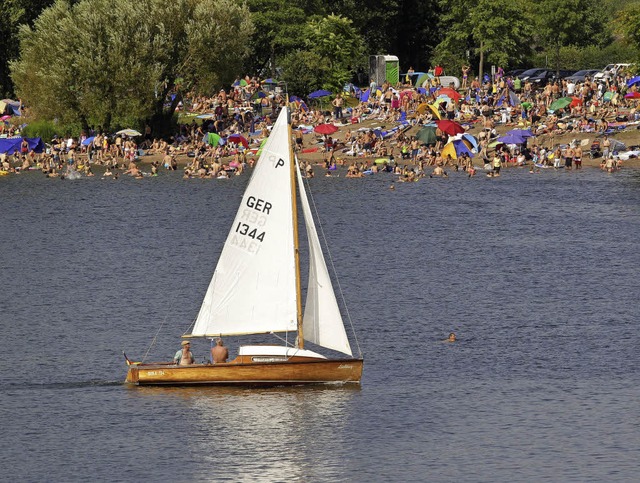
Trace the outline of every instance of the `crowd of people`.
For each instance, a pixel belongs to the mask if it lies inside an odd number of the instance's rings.
[[[432,167],[431,176],[447,176],[446,170],[462,170],[473,176],[478,165],[499,175],[500,167],[527,164],[580,169],[584,155],[582,143],[556,144],[553,140],[565,134],[591,133],[602,136],[636,124],[640,118],[637,106],[640,93],[629,72],[621,71],[599,83],[589,78],[577,84],[569,80],[554,81],[541,88],[507,75],[500,68],[494,77],[472,78],[469,66],[462,66],[462,86],[442,86],[434,68],[422,86],[412,85],[413,77],[408,75],[395,85],[385,82],[378,86],[374,80],[364,91],[351,85],[333,97],[330,109],[321,102],[306,102],[294,96],[289,99],[296,146],[307,176],[314,176],[314,166],[319,165],[329,177],[344,165],[347,177],[360,177],[382,171],[394,172],[402,182],[427,176],[428,167]],[[266,138],[278,112],[287,102],[285,95],[271,83],[247,77],[209,97],[186,95],[179,107],[181,123],[172,137],[155,138],[149,125],[139,137],[124,134],[84,133],[78,138],[53,138],[43,153],[37,154],[23,146],[12,155],[0,154],[1,174],[37,169],[50,177],[62,177],[72,172],[92,176],[97,165],[105,168],[104,176],[130,175],[136,178],[158,174],[160,169],[177,170],[182,166],[184,178],[227,178],[241,174],[255,163],[261,142]],[[456,121],[477,138],[473,153],[443,154],[450,135],[436,126],[434,142],[426,144],[414,136],[419,129],[441,119]],[[530,130],[532,136],[525,144],[496,144],[498,129],[507,125]],[[616,163],[604,137],[602,169],[614,170]],[[323,123],[333,123],[341,129],[332,135],[317,134],[313,128]],[[559,107],[555,104],[560,98],[572,99]],[[149,172],[139,166],[141,161],[148,161]]]

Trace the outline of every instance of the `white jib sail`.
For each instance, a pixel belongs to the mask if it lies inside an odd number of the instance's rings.
[[[224,246],[192,331],[193,335],[211,335],[250,334],[297,330],[295,272],[292,217],[290,136],[287,121],[287,109],[283,109],[274,125],[257,163]]]
[[[299,167],[296,165],[297,175],[302,208],[309,244],[310,259],[308,288],[303,320],[303,336],[305,340],[321,346],[347,354],[352,355],[351,349],[324,258],[305,189]]]

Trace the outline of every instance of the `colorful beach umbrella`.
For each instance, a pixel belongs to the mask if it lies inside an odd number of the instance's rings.
[[[435,144],[437,140],[436,137],[436,130],[435,126],[425,126],[418,131],[415,137],[424,144]]]
[[[220,143],[221,137],[216,133],[208,132],[206,140],[207,144],[212,145],[210,146],[216,147]]]
[[[640,92],[635,91],[633,92],[628,92],[624,97],[628,99],[636,99],[640,98]]]
[[[325,97],[333,94],[329,91],[325,90],[318,90],[313,92],[307,96],[312,99]]]
[[[439,129],[445,133],[451,136],[455,136],[457,134],[461,134],[465,132],[465,129],[458,123],[454,121],[448,120],[437,120],[436,123]]]
[[[461,156],[466,153],[470,157],[474,157],[473,149],[470,142],[466,140],[462,139],[457,139],[449,142],[445,145],[441,152],[441,156],[445,158],[450,155],[452,159],[457,159]]]
[[[636,84],[640,83],[640,76],[636,76],[627,81],[627,87],[630,87]]]
[[[498,137],[497,141],[506,144],[523,144],[526,142],[526,138],[523,137],[516,134],[506,134],[503,136]]]
[[[571,104],[573,100],[573,98],[571,97],[562,97],[564,98],[560,98],[555,101],[549,106],[549,110],[555,111],[561,109],[565,108]]]
[[[428,110],[430,110],[434,116],[438,119],[441,119],[441,116],[437,107],[433,105],[425,103],[421,103],[415,111],[419,114],[423,114]]]
[[[450,139],[451,141],[456,140],[463,140],[470,144],[471,148],[477,152],[479,151],[479,143],[477,139],[472,135],[466,132],[464,133],[455,135],[454,137]]]
[[[528,129],[513,129],[509,131],[504,134],[508,135],[512,135],[511,134],[527,139],[526,138],[532,137],[535,135]]]
[[[119,131],[115,134],[128,136],[133,137],[139,136],[143,135],[139,132],[133,129],[124,129]]]
[[[227,142],[236,144],[237,145],[241,144],[246,148],[250,147],[249,146],[248,140],[246,138],[239,134],[234,134],[232,135],[227,137]]]
[[[451,88],[447,87],[443,88],[441,88],[438,92],[439,95],[445,95],[452,99],[453,99],[457,102],[461,99],[462,95],[455,90]]]
[[[332,134],[338,131],[338,128],[334,125],[330,123],[323,123],[325,124],[320,124],[315,127],[314,126],[314,131],[320,134],[327,135]]]

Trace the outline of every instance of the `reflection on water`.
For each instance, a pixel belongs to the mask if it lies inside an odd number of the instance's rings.
[[[184,444],[189,451],[202,457],[202,464],[186,470],[194,480],[224,479],[223,475],[215,474],[215,468],[236,468],[242,470],[230,480],[239,481],[309,481],[313,480],[336,481],[342,478],[342,469],[333,464],[322,464],[328,449],[337,460],[344,458],[353,448],[344,427],[351,425],[356,409],[355,401],[360,395],[360,386],[325,386],[271,388],[267,389],[247,389],[227,387],[186,387],[174,388],[152,387],[130,387],[130,396],[137,399],[158,400],[179,407],[186,422]]]

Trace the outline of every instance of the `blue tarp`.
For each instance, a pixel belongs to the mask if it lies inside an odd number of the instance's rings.
[[[20,147],[23,140],[22,137],[17,137],[13,138],[0,138],[0,154],[5,153],[9,155],[13,154],[20,151]],[[33,150],[37,153],[42,153],[45,147],[43,142],[41,138],[24,138],[27,140],[29,147],[29,151]]]

